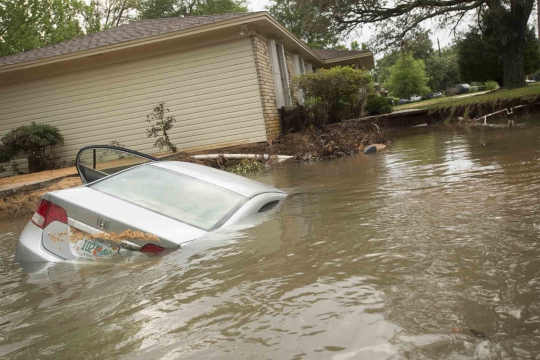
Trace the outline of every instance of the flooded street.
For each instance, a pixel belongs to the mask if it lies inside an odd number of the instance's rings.
[[[29,219],[0,224],[0,358],[5,359],[69,359],[74,358],[155,359],[540,359],[540,116],[521,127],[499,128],[448,126],[392,131],[393,142],[385,152],[370,157],[363,155],[308,164],[280,164],[253,178],[291,192],[281,207],[252,228],[223,231],[191,243],[179,251],[160,256],[143,255],[99,261],[71,262],[24,267],[13,260],[18,235]],[[475,337],[469,328],[485,333]]]

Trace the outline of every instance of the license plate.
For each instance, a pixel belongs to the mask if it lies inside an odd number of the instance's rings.
[[[79,256],[84,257],[101,257],[113,255],[119,252],[120,248],[118,245],[112,244],[102,240],[94,239],[88,234],[81,231],[76,231],[77,241],[71,243],[72,248],[75,253]],[[72,230],[72,235],[73,233],[73,227]]]

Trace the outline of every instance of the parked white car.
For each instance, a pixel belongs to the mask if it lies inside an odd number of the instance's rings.
[[[273,187],[227,172],[196,164],[174,161],[159,161],[155,158],[126,149],[110,146],[92,146],[81,149],[75,162],[84,186],[51,192],[44,195],[38,208],[20,236],[16,254],[16,260],[27,262],[56,262],[83,257],[100,257],[133,251],[157,253],[167,249],[178,249],[182,244],[200,238],[210,232],[233,225],[250,216],[273,208],[286,197],[287,193]]]
[[[415,102],[423,100],[422,99],[422,97],[417,95],[412,95],[410,98],[411,102]]]

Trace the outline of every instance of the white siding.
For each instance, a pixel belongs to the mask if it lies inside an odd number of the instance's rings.
[[[72,160],[81,146],[96,144],[108,144],[112,141],[117,141],[129,148],[147,153],[155,153],[159,150],[152,147],[154,140],[146,137],[146,130],[149,126],[146,117],[158,103],[163,102],[177,121],[170,134],[172,142],[176,144],[180,150],[240,141],[254,142],[266,140],[264,121],[252,47],[250,39],[246,38],[192,50],[172,53],[81,71],[6,87],[0,87],[0,137],[12,129],[33,122],[50,124],[58,127],[66,140],[65,146],[58,148],[56,153],[60,160]]]

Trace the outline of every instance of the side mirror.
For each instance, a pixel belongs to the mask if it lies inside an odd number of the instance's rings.
[[[90,183],[113,174],[144,163],[159,161],[157,158],[128,149],[114,146],[102,145],[95,145],[82,148],[77,155],[76,160],[76,167],[83,184]]]

